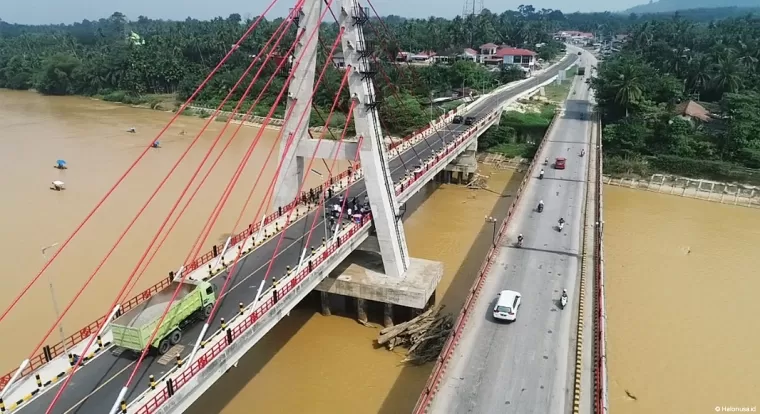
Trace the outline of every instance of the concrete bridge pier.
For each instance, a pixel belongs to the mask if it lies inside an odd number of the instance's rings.
[[[315,290],[357,299],[358,321],[367,322],[366,305],[368,301],[383,303],[386,307],[397,305],[414,308],[423,308],[442,277],[443,263],[409,257],[402,218],[401,204],[397,198],[389,166],[389,155],[385,149],[373,79],[379,68],[369,59],[373,52],[373,44],[364,40],[362,26],[369,21],[368,10],[360,6],[356,0],[342,0],[338,22],[344,33],[341,39],[344,60],[347,68],[351,68],[348,77],[348,86],[352,101],[356,104],[354,122],[357,136],[362,138],[357,147],[364,175],[364,182],[372,213],[372,228],[366,241],[317,286]]]
[[[448,174],[448,182],[452,181],[450,176],[457,172],[458,182],[460,184],[467,184],[473,179],[477,169],[477,160],[476,158],[478,143],[475,139],[465,150],[461,155],[456,158],[453,162],[446,166],[444,171]]]

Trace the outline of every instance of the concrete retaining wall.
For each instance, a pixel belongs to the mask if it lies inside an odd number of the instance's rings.
[[[597,152],[597,178],[596,183],[597,205],[596,217],[597,227],[595,254],[595,279],[594,283],[595,305],[595,349],[594,414],[607,414],[609,406],[608,401],[608,385],[606,351],[607,347],[606,338],[607,329],[606,322],[604,259],[604,224],[603,207],[604,203],[602,182],[603,174],[602,130],[601,124],[597,130],[597,141],[598,145]]]
[[[623,178],[613,178],[605,175],[603,179],[605,184],[644,190],[726,204],[730,204],[748,207],[760,208],[760,188],[753,186],[744,185],[733,183],[728,183],[661,174],[654,174],[649,179]]]

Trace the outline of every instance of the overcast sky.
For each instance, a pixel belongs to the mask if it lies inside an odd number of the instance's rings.
[[[258,15],[268,6],[271,0],[74,0],[0,0],[0,18],[6,22],[32,24],[59,23],[69,23],[86,19],[95,20],[102,17],[108,17],[115,11],[120,11],[131,19],[135,19],[140,15],[156,18],[182,20],[188,16],[200,19],[206,19],[217,16],[227,16],[232,13],[240,13],[243,17]],[[506,9],[515,9],[522,4],[532,4],[536,9],[545,8],[559,9],[564,12],[609,10],[614,2],[613,11],[623,10],[635,5],[648,2],[647,0],[620,0],[613,2],[607,0],[534,0],[482,0],[485,7],[495,12],[500,12]],[[395,14],[407,17],[426,17],[433,13],[438,16],[450,18],[462,12],[465,0],[373,0],[373,4],[381,15]],[[295,0],[280,0],[272,10],[273,15],[283,15]]]

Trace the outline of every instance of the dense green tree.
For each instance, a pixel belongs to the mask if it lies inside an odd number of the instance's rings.
[[[592,81],[604,122],[604,142],[611,168],[624,167],[630,169],[632,159],[647,160],[641,165],[669,169],[675,173],[696,175],[705,174],[724,179],[734,179],[733,171],[740,165],[753,168],[760,168],[760,41],[760,20],[751,16],[727,19],[703,24],[676,16],[671,19],[646,21],[632,26],[629,39],[620,52],[599,64],[597,77]],[[697,101],[710,115],[706,120],[699,114],[684,118],[675,109],[682,110],[689,100]]]
[[[44,94],[102,95],[105,99],[130,103],[150,102],[152,96],[174,94],[179,101],[189,99],[207,75],[233,47],[252,21],[242,19],[239,13],[202,22],[189,18],[182,22],[153,20],[141,15],[133,22],[119,11],[107,18],[65,25],[28,26],[10,24],[0,21],[0,87],[16,89],[35,89]],[[451,90],[465,86],[478,90],[487,89],[522,78],[524,74],[518,69],[508,67],[494,73],[468,60],[420,68],[393,63],[398,50],[435,51],[440,55],[457,56],[467,47],[477,48],[481,43],[496,42],[538,50],[541,59],[553,59],[564,47],[552,38],[550,31],[562,26],[564,19],[563,13],[526,6],[518,10],[495,14],[485,9],[480,15],[450,20],[440,18],[412,19],[390,16],[382,23],[373,18],[366,27],[367,43],[373,47],[381,69],[376,76],[378,103],[391,133],[402,133],[416,129],[429,121],[429,114],[420,108],[428,108],[430,99],[448,94]],[[295,38],[295,26],[286,32],[280,41],[268,42],[283,21],[264,19],[248,38],[237,47],[226,62],[195,99],[196,104],[213,107],[220,105],[249,67],[254,56],[263,61],[277,43],[273,59],[256,78],[259,65],[249,72],[224,105],[226,110],[232,110],[254,78],[241,113],[257,102],[253,115],[265,115],[275,103],[278,92],[286,83],[289,64],[285,63],[279,73],[277,67]],[[315,115],[311,120],[314,125],[322,124],[340,86],[342,71],[328,69],[314,99]],[[331,44],[338,32],[338,25],[327,20],[320,28],[324,46],[318,49],[319,68],[324,67]],[[345,115],[351,101],[345,87],[336,109]],[[283,116],[286,98],[274,109],[277,116]],[[270,84],[265,83],[274,74]]]

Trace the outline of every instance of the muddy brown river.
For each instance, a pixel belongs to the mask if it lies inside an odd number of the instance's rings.
[[[170,118],[171,114],[74,97],[44,97],[33,93],[2,90],[0,96],[0,178],[6,201],[0,205],[0,254],[5,267],[2,278],[5,288],[0,304],[4,308],[45,263],[40,249],[64,240]],[[356,413],[394,413],[410,411],[432,367],[409,368],[398,365],[404,356],[371,346],[378,329],[367,328],[344,316],[323,317],[310,309],[298,309],[285,319],[189,411],[196,413],[222,412],[227,414],[249,412],[252,406],[263,412]],[[4,338],[11,337],[14,345],[0,352],[0,365],[4,373],[14,368],[41,339],[55,319],[46,275],[50,275],[60,307],[64,307],[98,264],[118,236],[204,124],[202,119],[182,116],[161,139],[161,149],[152,150],[0,326]],[[437,189],[406,221],[407,242],[414,257],[443,261],[446,270],[438,292],[439,302],[458,310],[491,242],[491,227],[484,224],[483,216],[505,211],[519,178],[508,171],[486,171],[492,191],[476,191],[453,185]],[[224,124],[214,122],[120,246],[62,322],[67,336],[105,312],[216,135]],[[137,285],[135,293],[155,283],[182,262],[258,129],[244,126]],[[203,250],[226,238],[275,139],[278,131],[266,130]],[[271,160],[244,216],[251,222],[277,164]],[[60,193],[48,189],[51,180],[63,180],[68,188]],[[70,168],[62,172],[52,168],[58,158],[66,160]],[[314,168],[324,174],[327,167],[317,161]],[[222,138],[220,148],[231,135],[232,126]],[[46,343],[59,341],[56,331]],[[311,185],[320,180],[312,173]],[[136,135],[125,132],[134,126]]]

